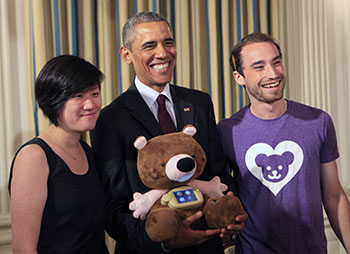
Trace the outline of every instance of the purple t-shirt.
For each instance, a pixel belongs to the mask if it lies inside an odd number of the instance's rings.
[[[263,254],[278,253],[299,253],[318,254],[327,253],[327,244],[324,231],[320,176],[320,163],[328,163],[339,157],[334,126],[330,117],[326,112],[292,101],[288,101],[288,108],[286,113],[277,119],[265,120],[258,118],[251,113],[248,106],[242,109],[230,118],[220,121],[218,127],[222,144],[229,169],[233,170],[238,194],[249,217],[245,224],[245,228],[239,233],[236,248],[236,253],[254,253]]]

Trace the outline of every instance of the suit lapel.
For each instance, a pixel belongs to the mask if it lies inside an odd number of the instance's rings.
[[[175,86],[171,85],[171,92],[174,103],[174,108],[176,116],[177,124],[177,131],[181,131],[185,125],[190,124],[194,125],[194,109],[193,104],[189,101],[191,100],[187,99],[186,94],[182,93]]]
[[[150,132],[152,136],[157,136],[163,134],[163,133],[157,121],[138,91],[134,83],[129,87],[129,88],[125,94],[126,98],[125,99],[125,107],[130,110],[130,114],[141,124],[143,125],[146,130]]]
[[[157,121],[138,91],[134,83],[130,87],[125,94],[125,107],[129,110],[131,115],[141,124],[143,125],[146,130],[150,132],[152,136],[156,136],[164,134]],[[170,88],[174,104],[174,109],[176,117],[177,125],[177,131],[181,131],[185,125],[190,124],[194,125],[194,109],[193,105],[187,97],[185,93],[183,93],[173,85],[171,85]]]

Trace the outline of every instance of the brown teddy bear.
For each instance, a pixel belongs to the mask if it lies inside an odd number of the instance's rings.
[[[228,187],[220,182],[220,178],[216,176],[210,181],[202,181],[194,179],[203,172],[206,162],[206,156],[200,144],[192,137],[196,132],[196,127],[187,124],[181,132],[172,133],[159,136],[153,138],[147,142],[146,138],[142,136],[137,138],[133,145],[139,150],[137,164],[139,176],[144,184],[153,190],[144,194],[134,193],[134,200],[130,203],[129,208],[133,211],[133,216],[142,220],[146,219],[146,231],[149,237],[155,242],[163,242],[174,238],[177,234],[183,219],[199,211],[203,211],[206,223],[211,228],[222,228],[233,223],[235,217],[244,213],[243,207],[237,197],[226,195],[224,197],[223,193]]]

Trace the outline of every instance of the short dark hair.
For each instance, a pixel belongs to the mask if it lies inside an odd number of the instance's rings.
[[[90,89],[91,89],[98,84],[99,89],[104,76],[102,72],[96,67],[90,63],[79,57],[70,55],[63,55],[52,58],[48,61],[41,70],[36,79],[35,86],[35,96],[39,106],[42,110],[44,114],[54,125],[59,126],[58,122],[60,114],[64,105],[67,100],[77,94]]]
[[[130,50],[131,50],[131,46],[136,36],[135,26],[139,24],[151,22],[161,22],[163,21],[167,23],[172,34],[172,29],[168,21],[164,17],[157,13],[153,12],[141,12],[136,14],[127,20],[123,27],[122,32],[123,45]]]
[[[274,44],[278,51],[280,56],[282,57],[282,55],[281,50],[279,45],[273,38],[266,34],[258,32],[254,32],[254,33],[249,34],[246,36],[234,46],[231,52],[230,62],[231,68],[232,66],[233,71],[237,71],[239,73],[244,76],[242,68],[241,52],[244,46],[253,43],[265,42],[269,42]]]

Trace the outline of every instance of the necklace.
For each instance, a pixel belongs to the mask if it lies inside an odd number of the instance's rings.
[[[75,157],[71,155],[70,155],[73,160],[77,160],[77,157]]]
[[[72,149],[68,150],[68,147],[64,145],[63,146],[63,142],[60,142],[58,138],[54,135],[50,135],[49,137],[52,143],[53,147],[56,147],[56,149],[59,155],[65,157],[67,157],[75,161],[78,159],[81,153],[81,151],[80,151],[82,148],[79,142],[78,146]],[[74,150],[74,153],[71,152]]]
[[[64,146],[60,145],[58,146],[60,146],[60,150],[66,155],[67,155],[72,159],[75,161],[78,159],[80,151],[77,151],[75,154],[77,155],[72,155],[74,154],[70,152],[65,149]]]

